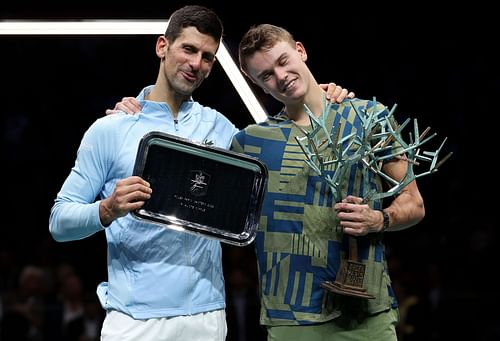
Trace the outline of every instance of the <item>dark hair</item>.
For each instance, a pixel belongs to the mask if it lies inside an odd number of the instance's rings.
[[[246,58],[252,56],[255,52],[272,48],[277,43],[283,41],[294,45],[295,41],[292,35],[285,29],[281,27],[269,24],[261,24],[252,27],[246,32],[240,41],[239,48],[239,61],[241,70],[246,73],[247,72],[246,63]]]
[[[206,34],[214,38],[218,42],[221,40],[223,32],[223,26],[221,21],[215,12],[208,8],[196,5],[188,5],[177,10],[171,15],[165,35],[168,40],[172,42],[176,40],[184,28],[194,26],[201,34]]]

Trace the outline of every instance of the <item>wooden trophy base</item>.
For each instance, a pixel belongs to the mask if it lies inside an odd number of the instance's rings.
[[[350,260],[342,260],[340,266],[336,279],[333,283],[329,281],[321,283],[321,286],[325,289],[338,294],[355,297],[373,299],[376,297],[367,292],[363,285],[365,270],[365,264]]]

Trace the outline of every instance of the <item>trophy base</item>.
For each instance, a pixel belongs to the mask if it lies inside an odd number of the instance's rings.
[[[321,286],[325,289],[338,294],[355,297],[373,299],[376,297],[367,292],[363,286],[365,271],[365,264],[351,260],[341,260],[340,267],[335,282],[331,282],[327,281],[322,283]]]
[[[336,282],[324,281],[326,282],[321,283],[321,287],[331,292],[342,295],[360,298],[374,299],[376,297],[366,292],[366,289],[362,288],[354,287],[346,285]]]

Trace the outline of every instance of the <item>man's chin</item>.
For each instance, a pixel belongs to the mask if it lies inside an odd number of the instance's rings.
[[[287,101],[299,101],[303,99],[303,94],[298,91],[294,88],[295,89],[289,89],[285,92],[280,95]]]
[[[199,86],[199,84],[195,86],[196,85],[191,84],[187,85],[184,84],[184,85],[175,88],[175,91],[180,94],[185,96],[190,97],[196,88],[197,89]]]

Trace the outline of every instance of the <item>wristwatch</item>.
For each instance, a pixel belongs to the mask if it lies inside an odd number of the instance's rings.
[[[389,217],[388,213],[384,210],[382,210],[383,218],[383,228],[381,232],[387,231],[387,230],[389,227]]]

